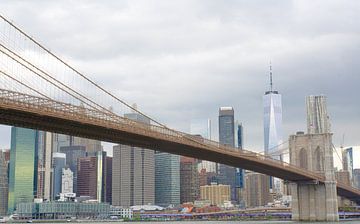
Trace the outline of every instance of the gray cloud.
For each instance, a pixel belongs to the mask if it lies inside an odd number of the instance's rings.
[[[273,61],[275,87],[283,94],[283,104],[285,139],[290,134],[305,127],[305,96],[312,94],[324,94],[328,96],[328,104],[334,132],[335,145],[340,144],[341,135],[346,133],[346,145],[358,145],[360,129],[360,107],[358,102],[360,44],[360,16],[357,11],[360,6],[360,2],[355,0],[343,2],[332,0],[309,1],[305,0],[233,1],[189,1],[107,1],[103,3],[96,1],[12,1],[6,0],[0,2],[1,13],[9,18],[58,54],[123,99],[131,103],[136,102],[141,110],[171,127],[190,132],[190,120],[211,118],[217,124],[218,107],[227,105],[235,107],[236,119],[244,123],[246,133],[245,140],[246,148],[261,150],[263,144],[262,121],[262,95],[268,87],[268,62]],[[8,128],[2,128],[0,142],[5,148],[9,143]],[[215,137],[217,132],[216,127],[213,131]]]

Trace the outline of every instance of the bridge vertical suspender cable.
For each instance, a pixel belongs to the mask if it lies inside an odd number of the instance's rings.
[[[195,142],[199,144],[206,145],[204,142],[198,140],[193,138],[190,136],[184,135],[177,131],[167,127],[167,126],[157,121],[135,108],[130,105],[105,89],[89,78],[70,65],[45,47],[33,38],[27,34],[21,29],[15,25],[3,16],[0,13],[0,18],[2,19],[12,27],[23,35],[43,50],[50,55],[60,62],[72,71],[99,89],[118,102],[124,105],[130,109],[147,118],[151,121],[160,126],[166,129],[171,132],[189,140]],[[106,110],[112,113],[114,112],[110,111],[106,108],[103,108]]]
[[[3,16],[0,13],[0,18],[4,20],[6,22],[11,26],[17,30],[23,35],[26,37],[46,52],[55,58],[67,67],[80,76],[110,96],[117,101],[121,103],[131,109],[144,116],[152,121],[157,124],[172,131],[175,131],[166,127],[166,126],[143,113],[136,108],[133,107],[111,93],[96,83],[80,72],[63,60],[57,56],[38,42],[33,38],[31,37],[18,27],[8,20]]]
[[[54,54],[49,50],[38,42],[37,41],[4,17],[4,16],[0,15],[1,20],[2,19],[22,35],[23,35],[37,46],[39,47],[58,61],[60,62],[76,74],[103,92],[108,96],[114,99],[121,104],[140,114],[171,133],[188,140],[209,147],[215,147],[217,148],[222,147],[229,148],[224,146],[217,142],[211,142],[207,141],[207,142],[196,139],[190,136],[167,127],[161,123],[155,120],[138,110],[138,109],[131,106],[124,101],[120,99],[105,89],[71,66],[66,62]],[[111,113],[114,113],[106,108],[100,105],[88,98],[82,95],[71,88],[65,85],[67,89],[69,89],[73,92],[82,97],[87,101],[93,103],[98,106],[102,109]],[[88,103],[76,96],[75,96],[52,82],[52,86],[53,85],[77,99],[81,102]],[[34,66],[30,63],[20,56],[13,52],[18,57],[19,57],[28,64],[29,64],[37,70],[44,74],[48,74],[36,66]],[[40,75],[35,71],[29,68],[29,66],[24,66],[36,75]],[[23,66],[25,64],[19,63]],[[62,83],[60,82],[57,80],[58,83]],[[268,157],[269,159],[272,157]]]

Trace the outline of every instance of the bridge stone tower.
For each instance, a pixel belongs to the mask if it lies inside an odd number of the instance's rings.
[[[325,183],[309,182],[310,181],[304,182],[291,183],[292,205],[292,219],[298,221],[338,221],[339,217],[338,212],[337,195],[333,161],[332,138],[332,133],[314,134],[304,134],[303,132],[299,132],[295,135],[289,137],[290,163],[308,170],[325,176]]]

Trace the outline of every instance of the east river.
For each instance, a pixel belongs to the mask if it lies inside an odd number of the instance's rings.
[[[307,224],[319,224],[319,222],[301,222],[283,221],[168,221],[167,224],[189,224],[193,223],[198,224],[269,224],[267,223],[274,224],[300,224],[298,223]],[[341,221],[338,223],[343,224],[352,224],[359,223],[360,221]],[[163,222],[143,222],[142,223],[152,224],[156,224],[165,223]],[[133,224],[137,222],[135,222],[121,222],[125,224]]]
[[[302,222],[282,221],[171,221],[153,222],[149,222],[146,221],[142,222],[89,222],[92,224],[116,223],[129,224],[141,223],[150,224],[165,224],[163,223],[170,224],[189,224],[193,223],[198,224],[270,224],[301,224],[319,224],[319,222]],[[335,223],[344,224],[351,224],[360,223],[359,219],[356,221],[343,221],[337,222]],[[79,222],[82,223],[86,223],[84,222]]]

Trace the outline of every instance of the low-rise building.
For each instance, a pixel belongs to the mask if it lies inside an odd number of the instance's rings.
[[[110,205],[106,203],[86,203],[64,202],[57,202],[53,202],[35,203],[20,203],[17,205],[16,212],[20,219],[61,219],[78,218],[101,219],[105,219],[109,217],[110,213]]]
[[[132,219],[133,217],[133,210],[130,208],[125,208],[117,206],[111,206],[110,209],[110,217],[116,217],[120,219]]]
[[[213,205],[222,205],[225,201],[229,201],[231,198],[230,185],[224,185],[211,184],[211,185],[200,186],[200,192],[201,200],[210,200]]]
[[[164,209],[163,207],[155,205],[138,205],[134,206],[129,207],[135,212],[140,212],[144,211],[142,212],[158,211],[163,211]]]

